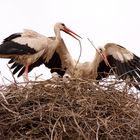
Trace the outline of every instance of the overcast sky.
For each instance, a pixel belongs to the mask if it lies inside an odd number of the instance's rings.
[[[140,57],[140,15],[140,0],[1,0],[0,7],[0,41],[2,42],[3,39],[11,34],[17,32],[21,32],[25,28],[34,30],[38,32],[47,36],[54,36],[54,32],[53,27],[56,22],[64,22],[67,26],[78,34],[83,37],[82,44],[83,49],[82,54],[81,61],[91,61],[94,57],[95,51],[87,40],[88,37],[93,41],[96,46],[102,46],[109,42],[117,43],[125,47]],[[63,37],[67,45],[70,52],[75,59],[77,59],[79,54],[79,45],[77,41],[64,33],[62,33],[62,37]],[[1,74],[9,79],[11,75],[6,65],[7,60],[0,59],[0,68]],[[35,69],[30,75],[38,74],[42,74],[46,77],[48,77],[49,73],[43,66],[35,71]]]

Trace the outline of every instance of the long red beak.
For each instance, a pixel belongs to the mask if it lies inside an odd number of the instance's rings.
[[[82,39],[78,34],[75,33],[73,31],[66,27],[65,28],[63,31],[68,34],[75,38],[75,39],[80,40],[77,38],[78,37]],[[76,38],[75,36],[77,36]],[[76,35],[74,36],[74,35]]]
[[[103,52],[99,52],[104,61],[107,66],[111,66],[110,65],[107,58],[106,54]]]

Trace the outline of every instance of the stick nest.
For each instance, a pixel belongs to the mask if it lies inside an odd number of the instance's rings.
[[[27,139],[34,140],[138,140],[140,137],[140,103],[139,98],[135,98],[135,94],[129,94],[126,87],[120,91],[115,88],[115,84],[103,87],[104,86],[97,85],[91,80],[86,81],[77,79],[75,79],[65,82],[60,80],[58,81],[53,81],[49,80],[41,82],[35,82],[29,83],[25,85],[16,84],[12,84],[8,86],[1,86],[0,95],[0,139],[11,140],[23,140]]]

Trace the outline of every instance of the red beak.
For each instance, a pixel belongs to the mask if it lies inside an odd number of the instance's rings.
[[[77,38],[78,37],[82,39],[78,34],[75,33],[73,31],[66,27],[65,28],[63,31],[68,34],[75,38],[75,39],[80,40]],[[77,36],[76,38],[75,36]],[[74,35],[76,35],[74,36]]]
[[[104,61],[107,66],[111,66],[110,65],[107,58],[106,54],[103,52],[99,52]]]

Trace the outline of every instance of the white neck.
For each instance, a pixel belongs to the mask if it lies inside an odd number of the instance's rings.
[[[60,29],[56,27],[54,27],[54,30],[56,38],[55,40],[59,42],[61,41],[61,36]]]
[[[92,73],[93,77],[94,75],[96,79],[97,76],[97,71],[99,64],[101,61],[101,57],[99,53],[97,51],[94,59],[91,63],[90,66]]]

